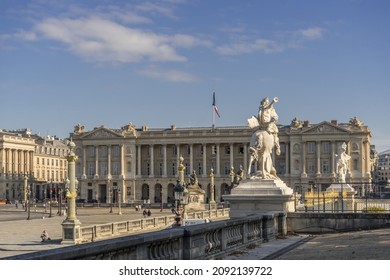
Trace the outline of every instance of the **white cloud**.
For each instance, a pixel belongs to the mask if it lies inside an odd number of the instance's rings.
[[[110,20],[97,17],[91,17],[87,18],[78,19],[62,18],[50,18],[42,21],[35,25],[35,29],[45,38],[61,42],[68,46],[69,50],[73,53],[87,59],[95,61],[125,62],[135,62],[147,59],[153,61],[174,61],[179,62],[188,60],[187,58],[177,53],[176,47],[192,47],[198,45],[208,45],[208,42],[192,36],[183,34],[171,35],[162,35],[140,29],[130,28]]]
[[[323,37],[323,29],[318,27],[311,27],[313,28],[301,29],[299,30],[295,33],[303,39],[309,40],[313,40],[320,39]]]
[[[252,53],[257,51],[261,51],[267,54],[281,52],[284,50],[283,46],[279,43],[275,41],[271,40],[262,39],[258,39],[251,43],[246,42],[240,43],[227,44],[217,47],[217,53],[224,55],[236,55],[247,54]]]
[[[262,52],[266,54],[278,53],[283,52],[289,49],[301,47],[308,41],[317,40],[322,38],[324,30],[318,27],[312,27],[310,28],[302,29],[292,32],[285,32],[285,35],[281,37],[279,36],[278,40],[273,40],[261,38],[248,41],[248,37],[243,37],[242,41],[222,45],[216,48],[217,52],[222,55],[237,55],[248,54],[256,52]]]
[[[188,73],[180,71],[174,70],[164,70],[152,68],[147,69],[139,70],[138,73],[144,76],[156,78],[163,80],[174,82],[192,82],[196,80],[194,76]]]

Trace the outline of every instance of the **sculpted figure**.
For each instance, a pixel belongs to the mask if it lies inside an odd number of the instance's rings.
[[[251,175],[251,167],[254,162],[256,162],[259,174],[256,176],[261,176],[262,179],[279,179],[276,174],[276,170],[273,166],[272,157],[273,148],[275,147],[277,155],[280,155],[280,150],[277,125],[278,117],[273,105],[278,102],[278,98],[276,96],[271,103],[266,96],[261,102],[257,118],[253,117],[247,121],[251,128],[257,128],[257,131],[254,132],[251,138],[249,150],[250,158],[248,171],[248,175]]]
[[[349,162],[351,158],[346,152],[347,145],[345,144],[347,143],[343,143],[340,149],[340,153],[337,155],[336,162],[336,167],[339,180],[340,183],[345,183],[346,181],[346,177],[347,173],[349,170]]]
[[[190,184],[192,185],[196,185],[198,184],[198,180],[195,170],[193,170],[192,174],[190,176]]]

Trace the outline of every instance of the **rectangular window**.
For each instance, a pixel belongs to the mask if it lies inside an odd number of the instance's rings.
[[[308,174],[314,174],[316,173],[315,162],[313,161],[308,161]]]
[[[242,155],[244,154],[244,146],[240,146],[239,149],[239,154]]]
[[[280,152],[281,154],[285,154],[286,152],[286,146],[283,142],[281,145],[280,143]]]
[[[112,174],[115,175],[120,175],[120,162],[112,162]],[[128,162],[128,171],[131,172],[131,162]]]
[[[329,174],[330,172],[330,164],[329,160],[322,160],[322,173],[325,174]]]
[[[99,156],[103,157],[107,157],[108,155],[108,150],[107,146],[100,146],[99,152]]]
[[[95,156],[95,147],[93,146],[88,146],[87,150],[88,152],[88,156],[93,157]]]
[[[175,157],[177,154],[177,146],[173,146],[172,149],[172,153]]]
[[[322,152],[328,154],[326,153],[330,153],[330,143],[328,142],[323,142],[322,145]]]
[[[94,176],[95,174],[95,163],[93,162],[88,162],[88,176]]]
[[[230,146],[225,146],[225,153],[226,155],[230,155],[231,151],[230,150]]]
[[[101,162],[100,165],[100,170],[99,174],[103,175],[107,175],[108,173],[107,162]]]
[[[115,157],[119,157],[120,155],[120,150],[121,152],[120,146],[116,146],[118,145],[114,146],[113,147],[113,156]]]
[[[230,173],[230,163],[229,162],[225,162],[224,169],[224,173],[225,175],[229,175]]]
[[[316,143],[314,142],[308,142],[307,145],[307,152],[310,154],[314,154],[315,152],[316,147]]]
[[[217,153],[217,146],[216,145],[212,145],[212,155],[216,155]]]

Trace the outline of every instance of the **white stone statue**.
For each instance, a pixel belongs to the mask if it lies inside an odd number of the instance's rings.
[[[347,146],[345,142],[341,145],[339,154],[336,155],[336,166],[339,183],[345,183],[346,181],[346,176],[349,170],[349,163],[351,158],[346,152],[346,150]]]
[[[251,175],[251,167],[253,163],[257,164],[257,172],[256,176],[259,176],[263,179],[279,179],[276,174],[276,171],[273,165],[272,156],[273,148],[276,147],[276,154],[279,155],[280,151],[277,122],[278,120],[278,116],[273,106],[274,104],[278,102],[278,98],[276,96],[271,103],[267,97],[261,101],[257,119],[254,115],[251,119],[248,119],[248,125],[252,128],[257,128],[257,131],[251,136],[249,151],[250,155],[250,159],[248,171],[248,175]]]

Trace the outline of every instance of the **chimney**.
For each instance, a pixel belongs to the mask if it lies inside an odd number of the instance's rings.
[[[148,131],[149,128],[147,127],[149,126],[143,125],[142,126],[142,131]]]
[[[174,123],[172,126],[171,124],[171,129],[172,131],[176,130],[176,125]]]
[[[336,120],[331,120],[331,124],[336,125],[338,125],[338,121]]]
[[[310,122],[307,120],[305,120],[303,124],[303,127],[309,127]]]

